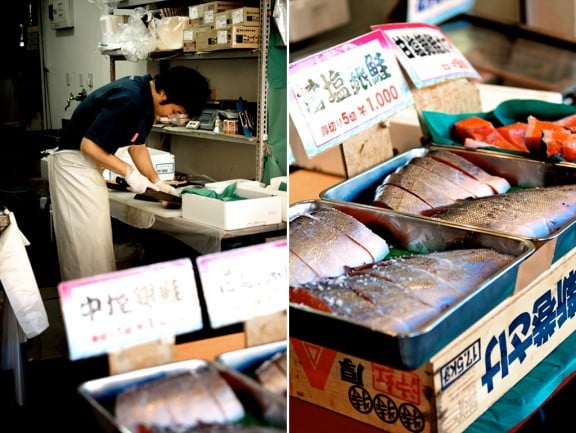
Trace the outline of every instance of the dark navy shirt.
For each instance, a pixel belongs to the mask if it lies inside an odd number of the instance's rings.
[[[150,84],[152,78],[149,74],[142,76],[130,76],[118,79],[93,91],[77,106],[63,132],[59,145],[59,149],[73,149],[78,150],[83,137],[90,139],[107,151],[113,154],[120,147],[132,144],[144,144],[154,122],[154,110]]]

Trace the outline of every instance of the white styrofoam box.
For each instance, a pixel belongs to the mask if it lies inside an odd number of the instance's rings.
[[[286,176],[279,176],[277,177],[271,178],[269,183],[269,187],[271,187],[275,189],[279,189],[281,184],[284,183],[287,185],[288,183],[288,177]]]
[[[253,182],[247,183],[243,183],[242,186],[243,189],[247,189],[264,194],[269,194],[281,197],[282,199],[282,221],[287,222],[288,199],[288,192],[279,189],[281,183],[283,182],[287,183],[287,176],[281,176],[270,179],[270,184],[265,186],[263,183]]]
[[[486,112],[491,111],[497,107],[502,102],[513,99],[532,99],[555,103],[562,103],[562,96],[560,92],[545,91],[506,86],[479,83],[478,85],[482,107],[482,111]],[[421,141],[422,133],[416,110],[414,106],[410,106],[393,115],[388,121],[391,139],[393,147],[398,153],[402,153],[416,147],[421,146]]]
[[[289,38],[291,42],[297,42],[343,25],[350,21],[350,10],[348,0],[291,0],[289,3],[290,33]]]
[[[173,180],[175,175],[175,159],[174,155],[168,152],[152,148],[148,148],[154,167],[158,174],[161,180]],[[135,166],[128,152],[128,147],[126,146],[118,149],[115,155],[124,161],[133,166]],[[106,180],[114,180],[117,175],[109,170],[104,170],[103,175]]]
[[[277,224],[282,222],[282,198],[277,195],[273,195],[267,192],[255,191],[241,183],[235,188],[238,195],[245,198],[244,200],[226,201],[190,193],[182,194],[182,218],[198,223],[228,230],[233,230],[263,225]]]
[[[242,183],[244,185],[249,185],[251,186],[260,187],[264,185],[260,182],[252,180],[237,178],[239,179],[231,179],[229,180],[205,183],[205,187],[213,190],[218,193],[222,193],[226,187],[234,183],[238,184]]]

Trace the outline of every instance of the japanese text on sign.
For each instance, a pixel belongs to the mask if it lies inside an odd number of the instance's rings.
[[[63,314],[69,343],[70,359],[78,359],[102,354],[114,350],[199,329],[203,326],[200,307],[193,270],[189,258],[169,262],[135,268],[95,277],[64,282],[59,285],[59,289]]]
[[[346,138],[375,123],[383,120],[412,102],[412,98],[395,57],[386,40],[378,31],[365,35],[321,53],[290,65],[289,70],[289,108],[291,117],[297,129],[307,154],[310,157],[340,143]]]
[[[459,50],[440,29],[434,26],[417,23],[409,23],[405,24],[389,24],[372,27],[381,30],[390,40],[398,55],[398,59],[404,67],[416,87],[420,88],[450,79],[465,77],[470,78],[479,78],[479,74],[472,66]]]
[[[507,376],[515,364],[520,365],[527,359],[529,349],[534,346],[539,347],[547,343],[557,330],[565,326],[568,320],[573,320],[576,313],[576,271],[571,271],[568,275],[557,282],[555,288],[551,288],[534,301],[531,311],[523,311],[515,317],[502,332],[489,338],[484,351],[484,364],[485,371],[482,377],[482,384],[490,393],[494,388],[495,379],[499,376],[503,378]]]
[[[372,369],[371,373],[372,381],[371,387],[366,387],[364,383],[364,366],[361,362],[354,364],[350,358],[344,358],[339,361],[340,369],[340,380],[351,383],[347,394],[349,402],[354,409],[361,413],[366,414],[373,412],[386,424],[391,424],[399,422],[410,432],[419,432],[423,430],[426,423],[426,419],[418,407],[420,403],[421,388],[420,377],[412,372],[398,370],[385,366],[372,363]]]
[[[221,252],[216,254],[210,254],[198,257],[197,262],[203,292],[206,302],[211,326],[215,328],[244,321],[256,317],[281,311],[286,308],[286,289],[288,282],[287,264],[288,260],[288,252],[286,240],[280,240]]]

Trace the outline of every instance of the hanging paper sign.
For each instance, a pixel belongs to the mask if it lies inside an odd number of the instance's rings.
[[[68,342],[70,359],[74,360],[102,354],[159,339],[197,330],[203,327],[202,316],[193,268],[190,259],[181,259],[173,261],[138,267],[92,277],[63,282],[58,285],[60,300]]]
[[[474,0],[429,0],[425,1],[421,0],[408,0],[407,5],[407,17],[406,21],[411,22],[419,22],[431,24],[437,24],[445,21],[462,13],[469,11],[474,6]]]
[[[201,256],[196,259],[202,290],[206,303],[211,326],[215,328],[245,321],[257,317],[285,310],[287,303],[288,276],[287,272],[288,252],[286,239],[252,246],[238,248]]]
[[[419,23],[402,23],[400,24],[388,24],[373,26],[371,28],[381,30],[389,39],[397,54],[399,62],[404,68],[411,79],[415,87],[420,88],[451,79],[467,77],[477,79],[481,78],[479,74],[460,51],[438,27],[431,25]]]
[[[373,31],[327,50],[305,58],[289,65],[289,81],[288,85],[289,113],[308,157],[312,157],[340,143],[347,138],[376,123],[384,120],[412,103],[413,99],[389,41],[379,31]]]

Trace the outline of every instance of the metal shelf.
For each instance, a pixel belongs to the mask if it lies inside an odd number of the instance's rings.
[[[181,127],[154,126],[152,130],[157,132],[194,138],[200,138],[223,142],[231,142],[256,145],[255,179],[261,180],[263,175],[265,153],[268,146],[268,48],[270,40],[270,0],[259,0],[259,6],[261,13],[260,36],[259,49],[235,49],[205,52],[185,53],[181,50],[175,50],[154,52],[149,55],[147,61],[157,61],[162,62],[176,60],[200,61],[205,60],[230,60],[253,59],[257,61],[258,83],[256,131],[255,137],[234,136],[199,130],[192,130]],[[109,56],[110,76],[111,81],[116,80],[116,61],[123,61],[128,60],[117,50],[106,51],[102,49],[101,54]],[[118,8],[127,7],[134,7],[159,3],[166,3],[174,4],[178,2],[167,0],[154,2],[143,0],[123,0],[119,2]],[[193,2],[197,4],[202,2]]]
[[[193,138],[199,138],[217,141],[230,142],[245,144],[256,145],[258,141],[257,137],[247,137],[240,135],[229,135],[221,133],[216,133],[206,130],[197,130],[179,126],[166,126],[154,125],[151,131]]]

